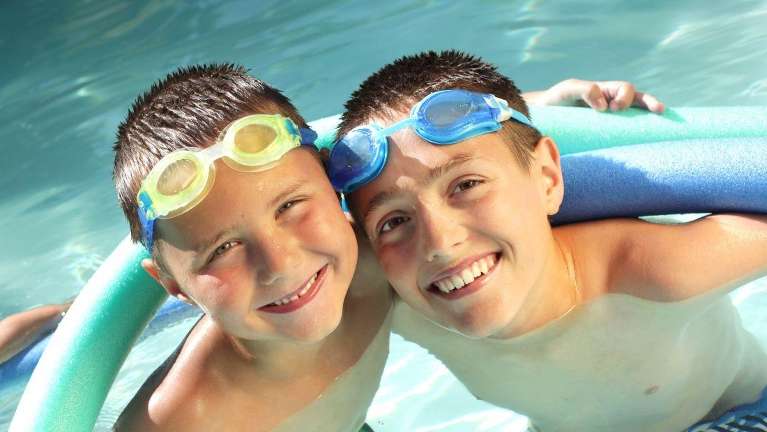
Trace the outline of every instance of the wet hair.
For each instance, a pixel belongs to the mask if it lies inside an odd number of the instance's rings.
[[[450,50],[439,52],[430,51],[402,57],[383,67],[365,80],[345,104],[345,111],[342,116],[338,131],[338,137],[343,136],[355,127],[369,122],[371,118],[392,116],[402,112],[409,112],[412,106],[424,97],[436,91],[451,89],[461,89],[492,94],[507,101],[510,107],[530,117],[528,108],[517,87],[511,80],[498,72],[496,67],[483,61],[479,58],[459,51]],[[532,151],[542,136],[537,129],[526,126],[512,120],[503,122],[500,133],[522,167],[529,168]]]
[[[128,221],[132,240],[136,243],[142,239],[141,226],[137,213],[137,195],[141,182],[162,157],[178,149],[204,148],[213,144],[221,132],[229,123],[243,116],[262,113],[267,114],[280,114],[291,119],[300,127],[307,127],[306,123],[289,100],[280,91],[249,75],[244,67],[232,64],[207,64],[180,68],[154,84],[149,90],[135,100],[126,118],[119,126],[114,147],[115,155],[113,177],[119,203]]]

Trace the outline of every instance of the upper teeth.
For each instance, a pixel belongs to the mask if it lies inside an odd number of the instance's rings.
[[[318,273],[315,273],[312,277],[301,289],[298,293],[291,296],[287,296],[270,304],[274,306],[283,305],[297,300],[308,292],[312,285],[315,281]]]
[[[448,293],[454,290],[459,289],[472,282],[477,278],[487,273],[494,267],[495,261],[494,255],[490,255],[474,262],[465,268],[459,273],[441,279],[433,283],[439,290],[445,293]]]

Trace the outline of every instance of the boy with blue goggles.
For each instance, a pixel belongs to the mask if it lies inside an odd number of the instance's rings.
[[[453,144],[470,138],[499,130],[503,121],[513,119],[522,124],[532,127],[530,120],[523,114],[509,107],[507,101],[490,94],[457,89],[433,92],[413,106],[410,116],[386,128],[373,124],[360,126],[350,131],[333,146],[327,165],[327,171],[332,184],[338,192],[349,193],[376,178],[386,165],[388,154],[387,137],[404,128],[410,127],[423,139],[434,144],[443,145]]]

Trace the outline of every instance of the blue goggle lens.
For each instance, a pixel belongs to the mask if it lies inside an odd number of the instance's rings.
[[[420,106],[418,112],[418,117],[425,118],[427,122],[436,129],[450,128],[458,121],[476,110],[476,107],[466,93],[451,92],[449,93],[441,93]]]
[[[413,115],[416,119],[415,131],[423,138],[433,143],[440,144],[446,144],[453,143],[471,136],[472,131],[490,131],[486,128],[488,123],[497,124],[495,114],[481,95],[466,91],[456,90],[437,92],[427,97],[417,107]]]
[[[376,131],[371,128],[360,128],[352,131],[333,147],[328,164],[328,173],[336,190],[345,190],[352,184],[367,176],[371,166],[373,166],[380,147],[376,140]]]

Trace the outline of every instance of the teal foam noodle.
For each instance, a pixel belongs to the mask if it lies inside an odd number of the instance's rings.
[[[661,116],[637,109],[631,109],[616,113],[595,111],[589,108],[561,107],[531,107],[532,122],[541,132],[554,138],[562,154],[566,154],[629,145],[663,141],[673,141],[709,138],[747,138],[767,136],[767,107],[756,106],[754,107],[693,107],[669,108]]]
[[[116,248],[84,287],[51,339],[27,385],[9,429],[18,432],[64,432],[91,431],[108,392],[132,345],[167,295],[146,273],[138,263],[148,255],[144,248],[133,244],[126,238]]]

